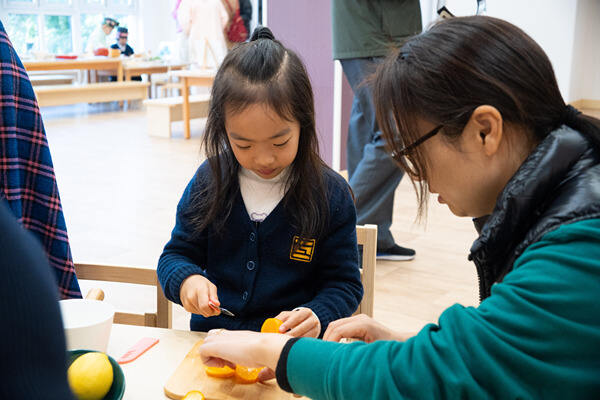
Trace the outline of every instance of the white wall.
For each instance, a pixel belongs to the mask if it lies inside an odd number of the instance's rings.
[[[534,39],[545,51],[553,64],[561,92],[566,101],[574,100],[571,89],[575,36],[577,23],[576,18],[577,2],[594,3],[598,9],[599,0],[561,0],[557,1],[539,0],[487,0],[487,15],[504,19],[514,24],[522,29]],[[473,15],[476,11],[476,0],[446,0],[446,6],[457,15]],[[421,0],[421,6],[424,14],[423,18],[424,26],[433,19],[431,14],[435,12],[437,0]],[[589,45],[595,44],[592,37],[588,38]],[[600,14],[596,13],[595,21],[599,20]],[[593,21],[592,16],[587,16],[588,20]],[[596,22],[594,27],[598,29],[598,22]],[[600,38],[599,33],[594,38]]]
[[[576,15],[576,26],[575,31],[570,93],[569,100],[578,100],[582,99],[593,100],[600,100],[600,1],[596,0],[579,0]]]
[[[139,0],[140,29],[142,33],[142,42],[140,48],[147,52],[149,49],[153,55],[157,54],[160,41],[176,41],[176,27],[175,22],[171,14],[174,8],[175,0]]]

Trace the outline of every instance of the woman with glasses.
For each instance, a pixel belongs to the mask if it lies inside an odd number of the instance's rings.
[[[381,65],[373,82],[379,124],[398,164],[411,176],[417,189],[421,213],[431,192],[456,215],[473,218],[480,235],[473,244],[469,256],[478,270],[481,301],[479,307],[452,306],[442,313],[437,324],[428,324],[413,338],[394,332],[364,315],[331,322],[322,340],[294,339],[285,336],[223,331],[211,332],[200,352],[208,363],[236,362],[245,365],[266,366],[275,370],[280,387],[316,399],[487,398],[597,398],[600,393],[600,165],[600,122],[566,105],[560,93],[550,61],[539,46],[519,28],[499,19],[477,16],[444,20],[410,41]],[[337,343],[343,338],[357,338],[362,341],[349,344]]]

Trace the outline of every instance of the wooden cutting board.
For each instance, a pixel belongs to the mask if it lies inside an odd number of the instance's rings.
[[[274,379],[266,383],[244,384],[236,384],[233,378],[225,379],[214,378],[206,375],[204,368],[198,349],[203,341],[199,340],[191,349],[164,386],[164,392],[170,399],[181,400],[190,390],[197,390],[203,393],[207,400],[228,400],[232,399],[265,400],[296,400],[293,395],[280,389]]]

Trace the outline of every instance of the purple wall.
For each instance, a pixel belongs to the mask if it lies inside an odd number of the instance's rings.
[[[269,0],[267,4],[267,23],[277,39],[281,40],[285,46],[297,52],[305,64],[309,73],[315,96],[316,123],[322,157],[330,166],[332,159],[333,127],[333,100],[334,62],[332,58],[331,5],[329,1],[323,0]],[[342,97],[341,150],[341,168],[345,170],[347,126],[352,102],[352,91],[344,76]]]
[[[282,41],[284,45],[297,52],[307,67],[315,95],[316,124],[320,142],[321,157],[330,165],[332,160],[333,98],[333,78],[334,64],[332,59],[331,28],[331,17],[330,2],[322,0],[305,0],[301,2],[294,0],[271,0],[267,2],[268,8],[267,21],[276,38]]]

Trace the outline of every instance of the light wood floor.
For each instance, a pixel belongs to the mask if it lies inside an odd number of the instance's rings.
[[[174,139],[149,138],[146,133],[145,113],[140,107],[124,112],[113,106],[80,105],[71,107],[45,108],[42,112],[53,158],[75,262],[106,263],[154,268],[173,227],[176,205],[185,186],[203,158],[199,149],[199,137],[203,124],[201,120],[192,121],[192,140],[183,140],[181,123],[174,125]],[[378,262],[376,275],[375,318],[395,329],[402,331],[416,331],[428,322],[435,322],[442,310],[455,303],[471,306],[477,304],[477,280],[474,266],[467,260],[468,250],[476,236],[470,220],[456,218],[443,206],[431,201],[427,225],[418,225],[414,223],[416,210],[414,190],[405,178],[396,192],[393,232],[398,243],[416,249],[416,260],[408,262]],[[153,309],[154,293],[152,288],[92,282],[81,282],[84,293],[92,287],[102,287],[108,298],[118,309],[139,312]],[[189,316],[181,307],[175,306],[173,328],[188,329]]]

